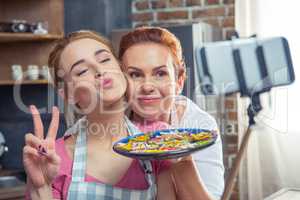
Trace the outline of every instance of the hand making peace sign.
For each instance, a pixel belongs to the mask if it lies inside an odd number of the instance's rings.
[[[34,134],[30,133],[25,135],[25,146],[23,149],[23,162],[28,179],[35,188],[39,188],[43,186],[51,184],[53,180],[58,173],[60,164],[60,157],[56,154],[55,149],[55,141],[57,133],[59,122],[59,111],[57,107],[52,107],[52,119],[46,137],[44,137],[43,124],[38,109],[32,105],[30,109],[33,118],[34,126]]]

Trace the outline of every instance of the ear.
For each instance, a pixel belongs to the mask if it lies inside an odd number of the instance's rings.
[[[176,94],[179,95],[182,91],[184,86],[185,78],[185,74],[184,70],[182,71],[180,71],[178,77],[176,84]]]
[[[63,88],[59,88],[58,91],[58,95],[64,100],[66,100],[65,93],[64,89]]]
[[[75,104],[75,101],[73,95],[67,95],[67,91],[65,89],[61,88],[59,89],[58,90],[58,94],[63,100],[68,102],[70,104]]]

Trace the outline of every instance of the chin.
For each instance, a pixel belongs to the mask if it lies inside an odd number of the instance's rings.
[[[152,110],[153,111],[147,110],[148,111],[142,110],[143,111],[139,110],[137,113],[137,114],[146,120],[156,120],[160,118],[158,117],[162,114],[159,112],[155,112]]]
[[[125,93],[125,88],[119,89],[121,88],[117,88],[115,89],[103,91],[98,93],[98,97],[101,103],[102,102],[108,103],[110,102],[114,102],[119,100],[123,98]]]
[[[120,107],[122,110],[123,111],[126,109],[123,103],[124,101],[124,97],[122,96],[113,96],[115,97],[104,98],[101,103],[103,108],[107,110],[109,110],[109,109],[114,107],[115,106]]]

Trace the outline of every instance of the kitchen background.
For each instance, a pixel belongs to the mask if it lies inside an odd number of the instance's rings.
[[[24,143],[24,134],[32,131],[32,120],[29,114],[19,109],[16,103],[18,99],[26,106],[33,104],[50,111],[52,105],[62,105],[55,92],[44,77],[34,77],[28,72],[28,81],[15,85],[11,75],[12,65],[21,65],[24,72],[28,65],[46,66],[47,56],[44,51],[49,51],[52,41],[67,33],[81,29],[92,29],[112,38],[115,45],[117,45],[118,36],[116,29],[129,29],[135,27],[147,25],[162,26],[177,26],[184,25],[190,28],[201,22],[211,25],[208,30],[215,30],[215,34],[206,41],[229,39],[234,31],[234,0],[121,0],[91,0],[87,1],[73,0],[61,0],[41,1],[29,0],[25,2],[21,0],[0,0],[0,22],[10,22],[15,19],[33,23],[42,22],[42,27],[39,31],[48,30],[48,34],[22,33],[0,33],[0,96],[0,130],[5,139],[5,145],[9,151],[4,152],[0,160],[2,175],[13,171],[22,172],[22,150]],[[224,161],[226,172],[230,169],[236,154],[238,141],[238,129],[237,96],[233,95],[221,100],[216,97],[206,97],[204,102],[199,105],[217,118],[222,134],[224,151]],[[194,67],[192,51],[187,41],[182,41],[183,43],[186,61],[191,69]],[[46,113],[41,115],[46,127],[48,127],[51,115]],[[231,200],[238,199],[239,193],[238,183],[236,184]],[[62,115],[59,132],[60,136],[66,127]],[[201,30],[208,34],[204,25],[199,25]],[[181,40],[180,30],[173,28]],[[192,91],[184,91],[193,96]],[[22,91],[20,95],[16,95],[18,90]]]

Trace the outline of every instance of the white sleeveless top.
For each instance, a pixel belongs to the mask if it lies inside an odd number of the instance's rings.
[[[223,158],[222,143],[220,135],[219,135],[216,143],[211,146],[207,148],[192,154],[194,160],[201,178],[204,184],[211,195],[217,199],[221,199],[223,193],[224,187],[224,171]],[[174,114],[171,115],[171,122],[172,127],[177,128],[197,128],[211,130],[218,130],[217,124],[214,118],[206,112],[200,109],[199,106],[185,96],[177,96],[175,102],[177,105],[181,104],[186,105],[186,107],[182,117],[179,122]]]

